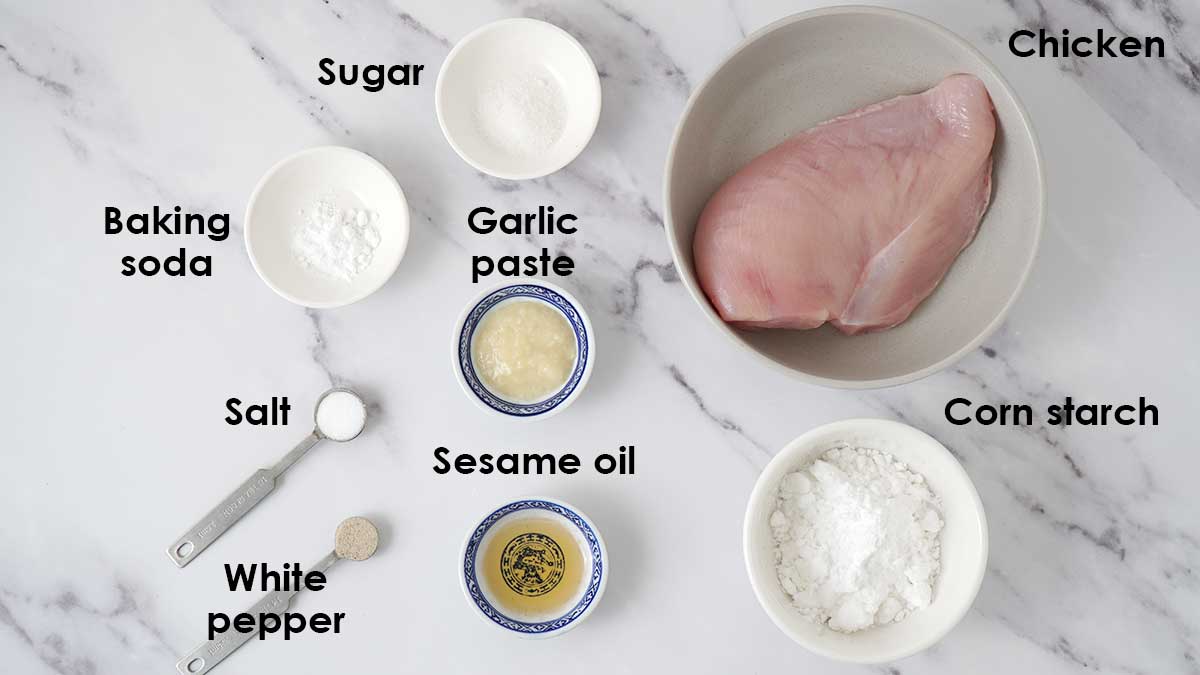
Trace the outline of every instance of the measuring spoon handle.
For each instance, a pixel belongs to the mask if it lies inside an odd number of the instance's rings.
[[[275,488],[275,477],[269,469],[259,469],[167,549],[167,553],[180,569],[188,564]]]
[[[176,665],[177,671],[184,675],[201,675],[213,669],[230,654],[256,635],[259,623],[255,623],[255,630],[243,633],[231,628],[219,636],[202,644],[181,658]],[[281,618],[290,605],[291,599],[298,591],[277,591],[269,593],[252,606],[247,612],[254,617],[256,622],[261,622],[263,615],[271,614]]]
[[[277,477],[309,449],[320,440],[320,436],[314,431],[294,448],[274,467],[257,471],[168,548],[167,554],[178,567],[183,568],[201,553],[235,523],[269,494],[274,489]]]

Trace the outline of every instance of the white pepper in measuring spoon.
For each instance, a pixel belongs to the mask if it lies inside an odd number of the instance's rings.
[[[167,549],[168,556],[181,568],[187,565],[273,490],[278,477],[315,445],[323,439],[339,442],[349,441],[358,436],[365,427],[366,407],[361,397],[349,388],[335,388],[324,393],[314,409],[314,430],[274,465],[257,471]]]
[[[377,550],[379,539],[377,528],[368,519],[361,517],[352,517],[345,520],[338,526],[335,536],[335,552],[338,558],[359,561],[365,560],[371,557]]]

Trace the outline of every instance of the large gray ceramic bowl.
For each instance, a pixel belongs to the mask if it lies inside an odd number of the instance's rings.
[[[980,345],[997,328],[1016,299],[1033,264],[1044,218],[1045,190],[1039,149],[1027,115],[1008,83],[980,52],[951,32],[927,20],[902,12],[874,7],[845,6],[806,12],[777,21],[747,38],[691,96],[677,128],[668,157],[664,181],[666,229],[675,262],[686,287],[714,324],[743,348],[808,381],[829,386],[849,388],[883,387],[909,382],[941,370]],[[780,330],[744,331],[723,323],[697,282],[692,245],[697,219],[710,196],[728,178],[751,159],[801,130],[868,104],[930,88],[946,76],[961,72],[975,74],[985,83],[995,107],[998,127],[994,150],[993,197],[974,241],[958,258],[938,288],[900,326],[878,333],[846,337],[829,326],[807,331]]]

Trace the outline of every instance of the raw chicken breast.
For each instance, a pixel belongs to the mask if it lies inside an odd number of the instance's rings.
[[[901,323],[936,287],[958,255],[972,241],[990,198],[995,117],[985,85],[973,75],[954,74],[924,93],[891,99],[831,120],[792,137],[749,163],[724,183],[711,198],[700,216],[693,244],[699,282],[725,322],[745,327],[815,328],[828,321],[846,334],[883,330]]]

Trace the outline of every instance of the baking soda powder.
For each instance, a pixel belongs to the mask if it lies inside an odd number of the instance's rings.
[[[349,282],[368,267],[381,240],[377,226],[378,214],[363,208],[343,208],[332,195],[323,195],[314,199],[311,208],[301,211],[301,223],[293,232],[292,251],[297,262],[326,276]]]
[[[924,478],[886,452],[860,447],[841,447],[829,450],[807,468],[790,473],[780,483],[776,507],[769,520],[774,537],[778,579],[797,610],[810,620],[847,633],[904,619],[913,611],[929,605],[940,566],[939,534],[944,524],[940,514],[940,500],[929,490]]]

